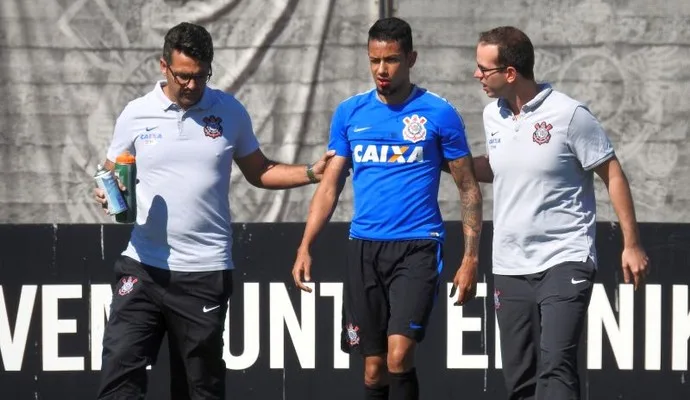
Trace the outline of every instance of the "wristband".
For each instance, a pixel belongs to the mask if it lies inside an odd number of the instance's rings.
[[[307,164],[306,174],[311,184],[318,183],[318,180],[315,175],[313,169],[313,165],[311,164]]]

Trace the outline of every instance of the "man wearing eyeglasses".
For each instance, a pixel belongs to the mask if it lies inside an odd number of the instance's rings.
[[[578,345],[596,273],[594,172],[605,182],[623,233],[622,269],[626,283],[633,282],[636,288],[642,283],[649,261],[641,245],[629,185],[609,139],[599,123],[585,105],[553,89],[547,84],[538,84],[533,77],[534,51],[530,38],[514,27],[499,27],[480,34],[476,53],[477,67],[474,74],[488,96],[498,99],[485,107],[483,115],[487,154],[473,159],[478,181],[493,183],[494,214],[493,250],[494,300],[500,330],[502,366],[509,399],[571,400],[581,398],[577,361]]]
[[[319,182],[330,154],[326,154],[312,166],[283,164],[267,159],[260,149],[247,110],[233,96],[205,86],[212,74],[213,48],[211,36],[202,26],[182,22],[166,33],[160,69],[165,79],[156,83],[152,91],[128,104],[117,120],[112,141],[107,153],[106,168],[111,169],[117,156],[126,150],[136,155],[137,175],[137,220],[127,247],[115,264],[115,285],[110,315],[103,338],[102,373],[98,399],[139,399],[145,396],[147,383],[146,366],[154,363],[164,334],[169,336],[171,399],[225,399],[225,364],[222,358],[222,334],[232,288],[232,236],[229,203],[230,175],[233,159],[250,183],[260,188],[283,189]],[[97,189],[93,196],[106,207],[103,192]]]

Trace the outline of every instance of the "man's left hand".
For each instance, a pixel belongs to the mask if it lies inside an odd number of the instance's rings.
[[[453,298],[457,290],[459,296],[454,304],[456,306],[462,306],[471,300],[476,296],[477,280],[477,276],[478,260],[468,260],[464,259],[460,267],[456,273],[453,280],[453,285],[449,297]]]
[[[330,160],[335,154],[335,150],[328,150],[319,160],[312,164],[312,170],[316,179],[320,182],[322,179],[327,166]]]
[[[635,290],[637,289],[639,285],[643,282],[648,272],[649,259],[642,247],[638,245],[624,248],[622,254],[621,263],[625,283],[629,283],[633,282]]]

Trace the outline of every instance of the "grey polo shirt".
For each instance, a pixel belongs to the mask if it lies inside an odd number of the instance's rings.
[[[547,85],[541,85],[539,94],[531,101],[524,105],[519,115],[514,115],[505,102],[499,99],[486,106],[483,114],[487,151],[494,176],[493,187],[494,206],[493,261],[493,273],[503,275],[522,275],[540,272],[565,261],[586,261],[589,257],[596,262],[595,239],[596,207],[593,180],[593,169],[615,155],[612,145],[600,124],[584,105]]]
[[[129,103],[118,118],[115,126],[113,139],[106,157],[113,162],[122,151],[128,150],[136,156],[137,176],[137,218],[128,246],[122,254],[154,267],[186,272],[223,270],[233,268],[231,253],[232,237],[229,198],[231,166],[234,158],[248,155],[259,148],[247,111],[233,96],[207,87],[198,105],[184,111],[164,95],[162,88],[166,81],[159,81],[151,92]]]

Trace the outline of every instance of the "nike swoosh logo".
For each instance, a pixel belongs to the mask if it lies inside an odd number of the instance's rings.
[[[359,128],[355,127],[353,131],[355,132],[359,132],[364,131],[372,128],[370,127],[363,127]]]
[[[147,127],[144,129],[148,132],[149,131],[151,131],[157,127],[155,126],[151,127]]]
[[[500,132],[496,131],[495,132],[491,132],[490,135],[493,136],[494,136]]]
[[[424,327],[421,325],[417,324],[413,322],[410,322],[409,325],[410,328],[416,330],[422,329]]]
[[[586,279],[576,280],[574,279],[576,278],[571,278],[571,284],[575,285],[580,283],[588,281]]]
[[[207,308],[205,305],[203,308],[203,312],[206,313],[207,313],[216,309],[220,307],[220,305],[215,305],[217,306],[209,307]]]

